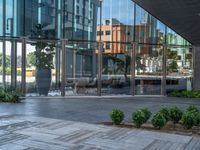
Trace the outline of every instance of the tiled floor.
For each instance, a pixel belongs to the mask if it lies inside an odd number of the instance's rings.
[[[30,116],[18,115],[0,114],[0,150],[102,150],[100,149],[107,150],[200,150],[200,139],[187,136],[146,131],[133,129],[129,129],[113,127],[109,127],[101,125],[92,124],[70,121]]]

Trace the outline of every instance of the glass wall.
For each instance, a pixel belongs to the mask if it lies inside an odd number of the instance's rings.
[[[68,42],[66,46],[65,52],[66,54],[65,66],[66,70],[65,75],[66,75],[65,84],[65,95],[97,95],[97,65],[98,63],[96,59],[96,49],[98,52],[98,45],[95,43],[89,42]]]
[[[16,67],[16,77],[17,75],[16,80],[16,84],[17,88],[21,88],[22,74],[21,65],[22,67],[22,43],[19,41],[17,41],[16,44],[16,65],[15,63]]]
[[[154,17],[150,15],[150,14],[140,7],[141,6],[136,5],[136,11],[135,28],[135,42],[151,44],[164,44],[165,42],[165,28],[166,26]]]
[[[3,0],[0,0],[0,36],[4,35],[3,34]]]
[[[3,61],[3,59],[2,61],[3,57],[2,53],[3,51],[3,43],[0,39],[0,86],[3,86],[3,63],[2,65]]]
[[[34,45],[39,41],[54,44],[53,68],[51,72],[52,83],[48,95],[58,96],[62,92],[66,95],[160,95],[165,93],[165,90],[178,89],[191,89],[191,80],[193,72],[192,59],[193,57],[190,43],[164,24],[131,0],[106,0],[102,1],[96,0],[30,0],[26,1],[18,0],[0,0],[0,37],[2,42],[6,42],[4,50],[1,42],[0,45],[0,53],[2,57],[6,57],[0,62],[3,70],[8,70],[12,68],[16,68],[16,79],[19,85],[24,77],[21,71],[23,66],[21,58],[26,54],[26,77],[26,93],[30,96],[39,96],[36,81],[36,72],[38,68],[33,64],[34,53],[39,50]],[[6,71],[4,76],[2,73],[2,83],[11,83],[12,70],[10,74]],[[62,41],[67,38],[64,49],[66,55],[65,60],[62,61]],[[26,37],[26,52],[22,51],[23,49],[22,37]],[[13,46],[13,39],[21,40]],[[10,61],[11,57],[16,57],[16,61]],[[64,74],[66,76],[61,79]],[[99,46],[101,42],[102,46]],[[8,40],[6,38],[12,39]]]
[[[11,41],[6,41],[5,45],[6,44],[7,45],[6,52],[6,65],[5,63],[6,69],[6,83],[7,85],[11,85],[11,59],[12,61],[11,57],[11,53],[13,46],[12,48],[12,44]]]
[[[161,89],[163,74],[163,50],[164,52],[163,46],[154,46],[141,44],[136,47],[135,68],[135,94],[138,95],[161,95]]]
[[[130,83],[131,73],[131,56],[132,46],[131,44],[113,43],[112,44],[117,47],[115,47],[115,51],[121,52],[119,53],[112,53],[106,52],[106,50],[111,48],[110,44],[112,43],[105,42],[104,45],[105,52],[103,52],[102,63],[102,94],[105,95],[114,95],[119,94],[126,95],[130,95],[131,91]]]
[[[60,63],[56,56],[60,54],[60,47],[61,47],[59,42],[53,40],[49,41],[43,40],[36,40],[38,41],[32,40],[28,40],[26,46],[26,92],[26,96],[39,96],[43,95],[48,96],[60,96],[60,68],[58,68],[56,64]],[[52,53],[52,65],[50,71],[50,77],[48,77],[48,73],[46,73],[45,69],[40,73],[42,69],[40,69],[35,66],[41,66],[45,61],[48,65],[51,64],[46,62],[51,61],[51,57],[43,53]],[[45,85],[43,81],[45,81],[49,83],[50,84],[49,89],[47,93],[43,92],[47,85]],[[43,58],[43,62],[39,61]],[[42,86],[39,82],[43,83],[43,85]],[[42,47],[44,48],[39,49],[37,48]],[[39,56],[35,57],[37,56],[35,55],[41,55]]]
[[[192,55],[192,49],[187,47],[175,46],[168,46],[167,49],[167,82],[166,80],[167,86],[167,90],[174,90],[172,89],[181,90],[186,90],[184,89],[191,90],[192,88],[192,77],[193,71],[192,66],[193,68]]]

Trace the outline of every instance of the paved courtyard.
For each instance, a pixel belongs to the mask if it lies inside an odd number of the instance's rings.
[[[62,120],[39,117],[19,115],[0,114],[0,150],[200,150],[200,139],[194,137],[163,133],[146,131],[141,130],[120,128],[114,127],[110,127],[99,125]]]
[[[57,119],[74,121],[92,123],[103,122],[110,121],[109,114],[113,108],[119,108],[125,112],[126,120],[130,122],[131,118],[132,112],[137,109],[146,107],[147,108],[154,112],[158,111],[161,107],[168,107],[177,106],[184,110],[190,105],[195,105],[200,106],[200,99],[190,99],[178,98],[156,97],[145,97],[147,98],[141,97],[105,97],[101,98],[97,97],[82,97],[76,98],[78,97],[55,98],[29,98],[22,102],[17,104],[12,104],[0,103],[0,113],[5,113],[25,115],[52,118]]]

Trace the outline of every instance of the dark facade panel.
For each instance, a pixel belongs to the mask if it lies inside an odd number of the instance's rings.
[[[185,38],[191,43],[194,45],[200,45],[200,29],[199,31],[200,25],[200,1],[198,0],[132,0],[134,1],[139,5],[156,17],[159,19],[174,30],[179,34]]]

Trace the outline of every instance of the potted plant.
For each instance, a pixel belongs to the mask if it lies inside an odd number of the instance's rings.
[[[48,95],[48,91],[49,91],[51,83],[51,69],[54,69],[53,61],[54,53],[55,55],[54,49],[55,45],[51,43],[47,42],[43,40],[38,40],[35,45],[36,49],[35,53],[34,51],[35,59],[35,64],[34,64],[36,68],[36,86],[37,90],[40,95]],[[42,31],[43,26],[41,25],[37,25],[36,28],[35,35],[37,35],[37,39],[41,39],[45,37],[46,40],[46,38],[47,37],[43,36],[43,29]]]
[[[35,67],[36,65],[36,86],[39,94],[42,95],[48,95],[48,92],[50,88],[51,82],[51,69],[54,69],[53,60],[54,54],[55,54],[54,50],[54,46],[53,44],[49,44],[45,42],[37,42],[36,47],[37,51],[34,53],[36,58]]]

